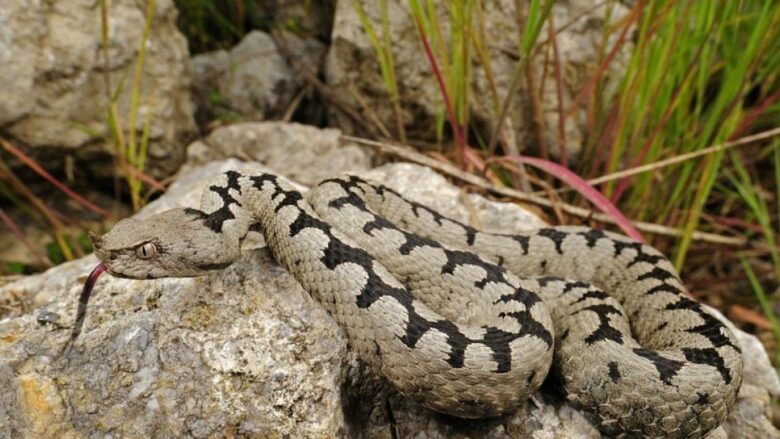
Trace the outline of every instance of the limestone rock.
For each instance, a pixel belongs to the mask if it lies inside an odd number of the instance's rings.
[[[360,146],[340,141],[341,132],[335,128],[319,129],[311,126],[294,123],[270,122],[243,123],[231,125],[217,129],[204,138],[189,145],[187,151],[187,160],[181,171],[183,173],[209,162],[231,157],[260,162],[295,180],[308,185],[314,184],[325,178],[330,177],[346,172],[359,172],[369,168],[373,157],[372,152]]]
[[[229,51],[222,50],[196,55],[191,60],[193,80],[200,105],[206,113],[207,118],[234,120],[261,120],[281,117],[296,95],[303,88],[304,80],[300,73],[290,66],[271,36],[263,31],[252,31],[243,38],[241,42]],[[299,38],[292,34],[284,34],[284,43],[293,56],[314,71],[317,70],[326,48],[316,40]]]
[[[201,278],[137,281],[104,276],[95,288],[84,330],[69,357],[58,357],[73,321],[83,275],[97,262],[93,255],[0,287],[0,300],[4,295],[34,296],[35,309],[29,314],[0,320],[0,389],[0,431],[8,437],[66,436],[165,437],[186,433],[192,437],[233,436],[255,437],[452,438],[599,438],[599,433],[582,414],[544,387],[515,413],[502,419],[476,421],[460,420],[433,413],[395,392],[348,354],[346,337],[332,319],[256,241],[245,244],[242,258],[228,269]],[[481,222],[487,213],[501,217],[504,232],[538,226],[542,222],[513,204],[492,202],[470,196],[471,208],[458,201],[458,190],[428,168],[398,163],[373,170],[367,175],[457,218],[467,220],[472,209]],[[714,433],[712,438],[778,437],[767,417],[769,398],[780,394],[780,386],[760,343],[754,337],[737,331],[746,359],[745,382],[736,408],[726,425]],[[263,170],[261,165],[228,160],[209,164],[181,177],[163,197],[148,206],[139,217],[176,206],[194,206],[204,185],[219,172],[240,167]]]
[[[150,283],[107,277],[99,282],[87,321],[86,330],[67,359],[57,356],[72,322],[75,300],[84,274],[97,262],[93,255],[59,268],[61,283],[53,283],[49,272],[5,287],[20,294],[40,290],[50,300],[32,314],[0,322],[0,380],[5,391],[0,398],[0,431],[11,432],[12,437],[64,434],[128,437],[171,437],[185,432],[197,438],[227,433],[257,437],[339,437],[343,426],[339,388],[347,344],[337,325],[263,249],[250,249],[229,270],[214,276],[192,279],[164,279]],[[239,164],[232,161],[210,166],[184,190],[179,183],[171,189],[178,200],[190,204],[211,177]],[[146,208],[144,216],[178,203],[168,196]]]
[[[391,131],[396,125],[392,104],[381,76],[376,55],[352,2],[338,2],[336,11],[330,49],[326,61],[326,77],[329,85],[338,92],[338,96],[362,114],[371,112]],[[434,136],[434,118],[443,109],[441,95],[423,48],[407,2],[399,0],[389,0],[387,4],[396,74],[402,102],[402,119],[410,138],[430,138]],[[499,0],[485,5],[483,26],[474,18],[474,32],[484,26],[485,37],[483,42],[497,92],[495,97],[481,62],[473,50],[470,108],[473,125],[486,128],[490,133],[497,118],[496,104],[506,97],[518,57],[517,42],[522,31],[517,24],[526,22],[516,5],[526,3],[510,0]],[[561,68],[563,105],[566,109],[598,67],[599,47],[602,43],[605,11],[610,8],[613,20],[618,20],[628,12],[626,7],[616,3],[594,8],[592,2],[585,0],[556,1],[551,11],[557,27],[568,26],[556,34]],[[542,124],[542,135],[551,153],[558,152],[558,113],[557,86],[552,78],[555,67],[554,57],[542,53],[535,56],[530,64],[535,78],[532,90],[527,89],[528,80],[523,80],[510,106],[508,125],[519,146],[538,143],[532,132],[534,121]],[[566,120],[565,131],[567,145],[574,153],[582,142],[581,117],[576,114]],[[368,17],[374,24],[375,31],[381,35],[380,2],[361,1]],[[437,9],[438,20],[441,24],[444,44],[448,41],[450,17],[442,2]],[[348,133],[358,130],[349,118],[334,113],[336,124]],[[631,48],[626,46],[610,65],[619,71]],[[533,121],[531,106],[537,99],[533,98],[531,90],[538,94],[540,120]],[[545,27],[541,32],[539,42],[545,41],[548,34]]]
[[[772,422],[772,400],[777,398],[780,394],[780,384],[776,370],[772,367],[767,354],[762,344],[757,338],[737,329],[736,334],[739,339],[745,361],[745,374],[736,407],[730,414],[728,420],[723,427],[729,438],[780,438],[780,434]]]
[[[107,104],[102,46],[100,2],[81,0],[46,1],[4,0],[0,12],[0,81],[3,85],[3,97],[0,101],[0,133],[14,139],[22,146],[27,146],[38,159],[51,167],[61,166],[65,155],[71,156],[99,176],[112,169],[113,146],[103,139],[108,138],[106,115]],[[118,104],[120,118],[126,130],[135,129],[140,134],[147,120],[151,120],[148,166],[152,175],[172,174],[183,158],[183,139],[194,132],[187,65],[188,53],[186,41],[175,26],[177,13],[172,0],[157,0],[146,52],[140,97],[139,117],[135,127],[128,127],[132,73],[144,26],[144,2],[118,0],[110,2],[109,13],[108,71],[113,94],[123,84]]]

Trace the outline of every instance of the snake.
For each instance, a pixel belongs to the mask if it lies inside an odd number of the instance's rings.
[[[407,198],[391,188],[350,174],[326,180],[304,193],[273,173],[230,170],[211,180],[202,193],[200,208],[176,208],[141,219],[122,219],[105,235],[90,234],[99,263],[84,286],[72,338],[78,336],[93,283],[104,270],[117,277],[140,279],[199,276],[227,268],[241,256],[241,242],[250,230],[261,232],[272,255],[337,322],[360,359],[404,395],[439,413],[462,418],[496,418],[512,413],[547,381],[610,437],[702,437],[723,423],[734,405],[742,380],[743,359],[734,333],[709,310],[689,296],[674,265],[658,250],[620,234],[581,226],[551,226],[517,234],[485,233]]]

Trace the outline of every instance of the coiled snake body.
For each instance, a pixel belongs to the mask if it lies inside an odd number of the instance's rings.
[[[550,227],[518,235],[486,234],[448,218],[385,187],[351,176],[323,181],[305,196],[272,174],[251,175],[229,170],[204,191],[201,209],[173,209],[142,220],[123,219],[107,235],[93,238],[96,254],[111,274],[138,279],[200,275],[229,265],[240,256],[240,243],[249,229],[260,228],[274,257],[325,307],[347,333],[352,348],[400,391],[435,410],[461,417],[492,417],[511,412],[542,383],[550,370],[571,402],[587,411],[607,435],[666,437],[701,437],[724,421],[735,401],[742,377],[742,358],[736,338],[720,321],[684,294],[681,281],[669,261],[654,249],[617,234],[580,227]]]

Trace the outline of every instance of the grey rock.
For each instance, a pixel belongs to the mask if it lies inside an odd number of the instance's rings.
[[[325,70],[327,82],[344,102],[362,114],[373,114],[387,129],[394,130],[396,121],[375,53],[352,2],[338,2]],[[387,4],[391,41],[402,105],[402,120],[410,137],[431,139],[434,135],[434,118],[443,108],[440,92],[425,54],[407,2],[399,0],[390,0]],[[497,116],[496,103],[506,98],[517,59],[518,20],[522,20],[516,5],[528,3],[509,0],[493,1],[483,7],[486,54],[490,61],[496,93],[495,99],[487,76],[476,51],[472,51],[472,74],[470,110],[475,125],[492,129]],[[568,108],[596,69],[599,61],[599,48],[602,43],[605,11],[610,8],[612,20],[619,20],[629,9],[618,3],[603,4],[596,9],[589,0],[567,0],[554,2],[552,13],[557,26],[569,25],[557,33],[562,82],[563,106]],[[551,79],[556,65],[552,56],[535,55],[530,64],[536,80],[530,91],[523,80],[512,100],[507,121],[508,139],[516,139],[516,145],[539,144],[538,139],[532,136],[533,122],[542,124],[542,135],[551,153],[558,152],[558,102],[555,81]],[[576,114],[568,118],[564,128],[569,152],[576,152],[582,141],[581,115]],[[381,35],[380,2],[360,1],[377,33]],[[450,18],[444,3],[437,3],[437,16],[442,28],[442,41],[448,41]],[[631,48],[628,44],[616,56],[606,77],[623,69]],[[349,118],[334,111],[335,124],[350,134],[359,130]],[[537,112],[541,120],[533,121],[531,106],[537,100],[541,105]],[[539,42],[547,40],[546,26],[540,33]],[[479,26],[475,17],[473,25],[476,33]]]
[[[3,85],[3,97],[0,101],[0,132],[31,148],[32,153],[49,166],[61,166],[66,156],[71,156],[98,175],[104,175],[113,168],[111,156],[115,148],[104,139],[109,138],[106,119],[107,104],[101,35],[100,2],[85,0],[42,1],[4,0],[0,12],[0,81]],[[119,114],[125,130],[138,130],[139,136],[148,117],[151,121],[148,167],[152,175],[167,175],[174,171],[183,158],[183,139],[194,132],[193,108],[190,96],[187,65],[188,53],[186,41],[175,26],[177,13],[172,0],[157,0],[147,49],[140,95],[139,117],[136,126],[128,127],[132,73],[144,26],[144,3],[131,0],[117,0],[109,4],[110,36],[108,45],[109,71],[113,92],[124,82],[118,102]]]
[[[369,169],[373,156],[372,152],[360,146],[340,140],[341,132],[337,129],[319,129],[311,126],[294,123],[272,122],[243,123],[231,125],[217,129],[204,138],[189,145],[187,149],[187,159],[180,172],[185,173],[210,161],[233,157],[244,160],[261,162],[296,181],[309,185],[315,184],[325,178],[330,177],[346,172],[357,172]]]
[[[768,356],[762,344],[757,338],[737,329],[736,334],[739,339],[745,361],[745,374],[736,407],[730,414],[728,419],[723,428],[729,438],[780,438],[780,433],[772,423],[772,400],[780,396],[780,382],[777,375],[777,371],[772,367]]]
[[[0,398],[0,431],[11,432],[11,437],[56,436],[174,437],[185,433],[198,438],[229,434],[256,437],[339,437],[343,428],[340,388],[346,342],[336,324],[263,249],[248,248],[242,259],[220,275],[194,279],[166,279],[150,283],[107,277],[99,282],[87,319],[86,329],[68,358],[57,357],[68,332],[62,325],[71,325],[81,279],[75,273],[85,274],[97,261],[91,255],[59,269],[65,283],[31,282],[5,286],[21,294],[41,288],[50,300],[35,312],[59,315],[59,324],[43,324],[33,315],[0,321],[0,380],[5,391]],[[172,193],[189,204],[202,188],[203,180],[241,164],[231,160],[200,172],[200,179],[189,179],[189,191],[177,184]],[[143,216],[176,204],[168,195],[143,212]]]
[[[345,334],[291,276],[273,261],[258,238],[245,244],[242,258],[228,269],[201,278],[142,281],[103,277],[96,287],[83,334],[68,357],[58,357],[72,325],[83,275],[97,262],[93,255],[0,287],[0,294],[35,295],[37,308],[30,314],[0,320],[0,387],[7,390],[0,393],[0,431],[8,437],[166,437],[184,434],[191,436],[410,438],[599,438],[599,434],[586,417],[545,388],[513,414],[501,419],[477,421],[460,420],[436,414],[397,394],[348,352]],[[502,216],[505,232],[539,225],[541,221],[513,204],[488,201],[472,195],[470,208],[458,201],[459,190],[428,168],[398,163],[373,170],[365,174],[459,219],[482,218],[486,214]],[[746,379],[736,408],[726,425],[714,433],[711,438],[776,437],[778,433],[767,419],[770,396],[780,395],[780,385],[761,345],[753,336],[737,331],[746,359]],[[227,169],[267,170],[262,165],[229,160],[211,163],[180,178],[164,196],[139,213],[139,217],[180,205],[193,206],[207,180]]]
[[[222,50],[196,55],[191,60],[193,80],[200,105],[204,106],[209,115],[220,119],[261,120],[281,117],[296,95],[304,85],[303,77],[290,66],[271,36],[264,32],[255,30],[247,34],[240,43],[228,51]],[[315,39],[302,39],[292,34],[284,34],[284,40],[287,48],[294,57],[316,71],[325,52],[324,46]]]
[[[258,438],[270,435],[303,437],[338,436],[341,420],[339,389],[342,359],[346,345],[339,329],[285,272],[275,267],[264,251],[250,252],[221,277],[156,282],[143,284],[115,279],[102,281],[88,320],[89,327],[68,358],[55,357],[67,331],[41,326],[30,315],[0,324],[4,340],[25,331],[24,339],[0,347],[3,366],[12,368],[14,376],[2,383],[4,389],[13,389],[2,404],[8,415],[2,429],[25,435],[73,432],[124,437],[173,437],[187,430],[195,437],[209,437],[227,431],[254,433]],[[71,306],[79,283],[74,279],[70,298],[47,307],[67,321],[75,309]],[[95,260],[81,260],[85,272]],[[36,419],[31,426],[25,420]]]

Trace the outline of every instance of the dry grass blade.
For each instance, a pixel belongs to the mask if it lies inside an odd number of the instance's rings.
[[[465,157],[466,141],[463,134],[462,129],[455,114],[454,109],[441,72],[438,65],[427,38],[423,25],[420,21],[419,17],[414,16],[415,22],[426,56],[439,86],[440,92],[444,100],[448,118],[453,131],[461,162],[465,167]]]
[[[640,3],[635,6],[625,22],[623,31],[620,35],[604,61],[599,67],[597,71],[572,102],[567,111],[567,115],[572,115],[579,107],[582,101],[591,93],[598,82],[607,70],[607,69],[612,62],[627,39],[630,30],[632,29],[631,24],[640,17],[644,3]]]
[[[69,260],[73,259],[73,255],[63,232],[63,225],[60,219],[61,215],[59,215],[30,190],[3,162],[0,162],[0,178],[9,183],[15,191],[28,200],[36,210],[42,214],[51,227],[52,235],[57,243],[65,259]]]
[[[111,215],[108,211],[92,203],[57,180],[46,171],[36,162],[30,157],[4,139],[0,139],[0,145],[19,159],[32,170],[45,179],[51,184],[61,191],[86,208],[103,217]]]
[[[557,110],[558,116],[557,137],[559,158],[562,165],[568,167],[568,158],[566,134],[565,130],[566,116],[564,108],[563,94],[564,86],[562,75],[562,68],[559,50],[557,40],[557,32],[555,27],[554,16],[550,14],[548,26],[548,32],[551,43],[553,55],[554,71]]]
[[[41,264],[47,268],[53,266],[51,260],[42,253],[26,239],[25,234],[5,212],[1,207],[0,209],[0,219],[6,226],[19,240],[38,260]]]
[[[640,242],[645,242],[643,236],[636,230],[628,219],[621,213],[617,207],[613,204],[600,192],[586,182],[579,176],[565,167],[550,161],[532,157],[504,157],[505,160],[528,164],[543,170],[549,174],[553,175],[562,180],[591,202],[605,214],[612,218],[615,223],[628,236]]]
[[[749,308],[747,308],[736,303],[729,308],[728,315],[732,320],[736,320],[752,324],[764,330],[772,330],[773,328],[771,323],[765,316],[758,312]]]
[[[639,174],[656,170],[703,156],[737,147],[755,143],[759,141],[766,140],[780,135],[780,127],[778,127],[717,145],[711,146],[700,150],[678,155],[670,158],[608,174],[593,179],[585,180],[591,185],[595,185]],[[573,188],[561,188],[556,190],[556,193],[570,192]],[[544,192],[536,192],[536,194],[541,194]]]
[[[527,21],[522,37],[521,46],[520,57],[515,66],[506,95],[503,101],[500,112],[497,118],[495,126],[492,131],[487,149],[491,152],[495,150],[496,143],[501,134],[506,118],[507,120],[508,110],[519,83],[520,77],[533,51],[543,24],[547,19],[551,12],[553,4],[553,0],[546,0],[543,6],[537,1],[532,1],[529,6]]]
[[[676,156],[671,158],[609,174],[589,180],[588,181],[591,185],[595,185],[609,181],[659,169],[664,167],[683,162],[699,157],[729,149],[738,146],[742,146],[771,138],[780,135],[780,126],[769,130],[735,140],[712,146],[696,151]]]
[[[136,168],[127,163],[122,161],[120,165],[124,171],[158,191],[164,191],[165,187],[162,183],[158,182],[155,178]]]
[[[349,118],[367,132],[373,135],[382,135],[388,131],[382,126],[376,127],[366,121],[364,117],[341,99],[341,97],[328,86],[319,79],[309,63],[305,63],[293,54],[286,41],[282,33],[277,31],[271,33],[279,51],[285,59],[304,79],[310,85],[325,99],[332,104],[336,109]]]
[[[525,193],[509,188],[495,185],[478,176],[464,172],[452,165],[428,157],[409,148],[352,136],[342,135],[341,140],[373,147],[382,153],[393,155],[431,168],[470,184],[496,194],[539,205],[552,208],[554,204],[546,198],[533,194]],[[738,247],[746,247],[749,243],[745,237],[726,236],[710,233],[695,231],[692,236],[693,240]],[[582,218],[608,224],[615,224],[614,219],[607,215],[564,203],[558,203],[561,209],[568,214]],[[634,227],[640,231],[658,235],[677,237],[682,236],[683,230],[647,222],[631,221]]]
[[[400,94],[395,72],[395,65],[390,36],[388,7],[386,0],[380,0],[380,9],[382,34],[381,38],[377,35],[376,31],[363,6],[360,1],[353,1],[354,10],[356,12],[367,37],[373,48],[380,66],[380,71],[386,90],[388,91],[394,114],[396,123],[396,128],[398,135],[402,142],[405,142],[406,136],[403,121],[401,106]]]

